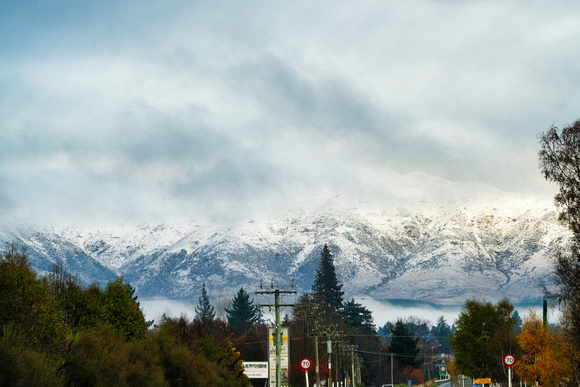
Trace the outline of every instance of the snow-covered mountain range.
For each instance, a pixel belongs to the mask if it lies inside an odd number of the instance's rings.
[[[502,195],[493,193],[470,200],[454,198],[445,202],[417,202],[414,206],[398,203],[341,200],[339,196],[332,202],[318,203],[279,215],[261,216],[237,221],[227,225],[205,224],[168,224],[114,227],[22,228],[0,230],[0,241],[6,244],[14,243],[25,248],[34,268],[44,273],[55,263],[61,265],[87,283],[96,282],[103,284],[121,275],[134,286],[141,297],[187,298],[197,300],[204,281],[212,297],[232,297],[241,285],[254,290],[261,281],[288,284],[294,279],[298,291],[307,290],[312,286],[322,247],[327,244],[334,256],[337,274],[344,287],[345,297],[366,295],[378,299],[409,299],[442,302],[458,302],[474,297],[494,300],[506,296],[516,301],[542,296],[542,285],[550,285],[552,278],[551,256],[557,247],[567,242],[570,233],[557,222],[557,214],[551,200]]]

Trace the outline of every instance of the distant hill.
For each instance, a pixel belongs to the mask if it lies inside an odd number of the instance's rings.
[[[418,205],[390,205],[386,199],[379,203],[361,200],[353,202],[337,200],[271,216],[240,220],[229,225],[171,224],[92,228],[83,227],[3,229],[0,239],[4,244],[15,243],[25,248],[35,269],[44,273],[54,264],[59,264],[87,283],[96,282],[103,284],[119,275],[135,286],[140,297],[190,298],[197,301],[203,281],[213,297],[231,297],[243,285],[251,289],[272,278],[278,283],[289,283],[293,278],[299,291],[311,289],[322,245],[327,244],[334,256],[338,278],[344,285],[345,297],[365,295],[379,299],[407,299],[437,302],[458,302],[474,297],[494,300],[506,296],[516,301],[541,297],[542,287],[552,282],[551,258],[556,248],[566,242],[570,234],[556,221],[557,215],[551,201],[492,194],[476,200],[457,198],[447,201],[432,201]]]

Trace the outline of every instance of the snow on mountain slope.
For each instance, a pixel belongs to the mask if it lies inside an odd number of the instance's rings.
[[[103,265],[91,255],[87,254],[78,246],[57,233],[52,229],[41,229],[39,230],[15,230],[11,232],[0,232],[0,239],[6,247],[13,246],[23,250],[27,256],[33,268],[42,275],[46,275],[55,265],[62,267],[85,283],[97,283],[100,285],[104,285],[115,278],[115,273],[109,268]]]
[[[45,272],[50,263],[61,263],[88,282],[101,281],[121,274],[136,288],[140,296],[197,299],[203,282],[214,297],[231,297],[242,286],[253,289],[262,281],[274,279],[275,283],[289,283],[294,279],[299,291],[311,289],[322,248],[326,243],[334,255],[337,274],[344,286],[345,296],[368,295],[378,299],[406,298],[420,300],[459,302],[471,297],[496,299],[505,296],[518,300],[541,296],[541,285],[550,283],[552,272],[550,260],[555,248],[567,241],[568,233],[556,220],[557,216],[550,200],[516,197],[480,186],[465,187],[422,175],[413,175],[393,183],[383,198],[375,193],[361,192],[335,196],[328,200],[321,194],[294,210],[267,216],[260,215],[225,226],[181,224],[144,225],[136,227],[47,229],[0,233],[0,239],[6,242],[15,241],[33,252],[33,267]],[[405,180],[427,180],[430,192]]]
[[[384,286],[382,292],[395,293],[405,298],[433,299],[434,289],[444,290],[435,292],[438,299],[454,300],[486,295],[493,298],[504,296],[519,299],[541,296],[541,285],[549,285],[552,278],[550,259],[556,247],[565,242],[568,234],[556,221],[556,214],[552,206],[542,202],[530,200],[514,202],[500,207],[475,206],[471,208],[461,208],[433,222],[423,237],[420,248],[408,256],[401,275]],[[372,291],[376,298],[381,292]]]
[[[262,280],[267,281],[272,278],[287,284],[294,278],[299,289],[306,290],[312,286],[322,245],[328,244],[335,257],[337,273],[347,295],[368,294],[378,298],[403,298],[452,301],[483,295],[492,298],[507,296],[519,299],[541,296],[541,286],[551,280],[550,258],[557,245],[565,242],[568,232],[556,222],[556,214],[550,202],[518,198],[513,200],[502,199],[468,206],[451,205],[417,211],[368,208],[361,206],[279,219],[265,218],[239,222],[227,228],[215,229],[201,227],[162,253],[125,264],[122,269],[144,294],[151,296],[162,294],[171,297],[197,293],[204,281],[213,294],[233,294],[239,286],[255,287]]]
[[[92,256],[102,264],[116,271],[125,263],[141,256],[149,256],[175,243],[198,227],[186,224],[167,225],[162,223],[161,225],[125,226],[110,227],[105,229],[87,228],[67,228],[59,232],[61,236],[77,246],[88,255]]]

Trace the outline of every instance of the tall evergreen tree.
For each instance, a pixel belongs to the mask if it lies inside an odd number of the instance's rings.
[[[395,324],[390,326],[391,332],[391,341],[389,345],[389,351],[394,354],[395,359],[404,367],[409,366],[416,368],[422,364],[422,360],[417,357],[420,350],[419,345],[419,339],[416,338],[414,334],[403,321],[402,319],[398,319]]]
[[[215,317],[215,311],[214,307],[210,304],[209,299],[206,288],[205,283],[203,283],[201,296],[199,299],[199,303],[195,310],[196,314],[195,316],[195,320],[213,320]]]
[[[250,300],[249,294],[241,287],[237,294],[232,301],[232,309],[226,309],[228,324],[235,330],[242,334],[248,333],[251,327],[260,320],[260,313],[258,307],[254,305],[253,300]]]
[[[316,275],[312,290],[312,294],[321,308],[321,315],[327,317],[331,315],[340,315],[343,309],[343,297],[342,284],[339,283],[336,274],[332,255],[326,244],[321,253],[320,263],[319,267],[316,271]]]

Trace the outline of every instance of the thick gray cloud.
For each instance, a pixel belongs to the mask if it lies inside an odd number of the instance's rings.
[[[0,4],[0,158],[0,210],[5,219],[51,222],[228,219],[258,211],[270,211],[293,197],[314,192],[335,193],[373,185],[379,176],[421,172],[452,180],[488,184],[506,190],[543,194],[554,188],[542,181],[537,166],[537,135],[553,124],[563,126],[579,118],[580,77],[578,45],[580,26],[574,16],[580,8],[575,2],[483,1],[467,2],[420,0],[400,2],[292,2],[142,2],[133,1],[5,3]]]

